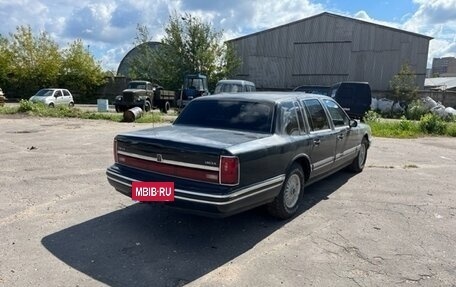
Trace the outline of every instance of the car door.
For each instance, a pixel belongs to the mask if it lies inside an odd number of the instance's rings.
[[[351,140],[350,134],[351,132],[350,124],[350,120],[348,116],[340,106],[334,101],[330,99],[323,99],[322,101],[330,116],[336,135],[336,146],[335,159],[334,166],[337,167],[342,165],[346,165],[347,162],[351,161],[356,150],[352,148],[355,146]]]
[[[62,91],[63,95],[63,105],[64,103],[67,107],[70,103],[71,101],[71,95],[68,90],[63,89]]]
[[[63,94],[61,90],[59,89],[57,90],[55,90],[54,93],[55,101],[55,105],[60,105],[64,104]]]
[[[332,128],[327,114],[321,102],[317,99],[306,99],[301,101],[304,106],[306,118],[310,129],[310,137],[311,135],[313,145],[310,153],[312,170],[311,177],[317,177],[325,174],[331,170],[334,163],[337,138],[337,132]]]

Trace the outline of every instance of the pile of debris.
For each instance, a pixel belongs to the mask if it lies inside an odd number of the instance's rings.
[[[430,97],[429,96],[422,99],[425,107],[431,112],[442,117],[446,117],[450,115],[456,116],[456,109],[455,109],[451,107],[446,107],[439,102],[437,102]]]
[[[383,113],[388,113],[392,111],[394,113],[405,113],[406,106],[405,103],[394,103],[394,101],[386,98],[377,99],[372,97],[371,108],[373,111],[377,110]],[[428,96],[421,99],[425,108],[432,113],[440,116],[441,117],[446,117],[450,115],[456,116],[456,109],[450,107],[446,107],[439,102],[437,102],[430,97]]]

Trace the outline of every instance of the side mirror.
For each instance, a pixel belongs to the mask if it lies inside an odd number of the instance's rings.
[[[352,119],[350,119],[349,124],[350,127],[353,128],[358,126],[358,122],[356,120]]]

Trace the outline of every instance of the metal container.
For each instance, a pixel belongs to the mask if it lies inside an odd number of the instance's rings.
[[[139,107],[134,107],[128,110],[123,113],[123,121],[126,122],[133,122],[141,117],[143,113],[143,110]]]
[[[108,112],[109,106],[108,99],[97,99],[97,106],[98,112]]]

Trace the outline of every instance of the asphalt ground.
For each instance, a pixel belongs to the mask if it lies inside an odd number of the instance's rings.
[[[116,133],[154,126],[151,124],[119,123],[103,121],[6,116],[0,116],[0,286],[284,286],[456,286],[456,142],[455,138],[435,137],[404,140],[375,138],[368,154],[367,166],[363,172],[355,175],[343,171],[307,188],[303,204],[296,217],[288,221],[280,221],[272,218],[261,208],[224,219],[211,219],[177,212],[161,205],[139,204],[118,193],[106,182],[105,169],[113,162],[112,141]]]

